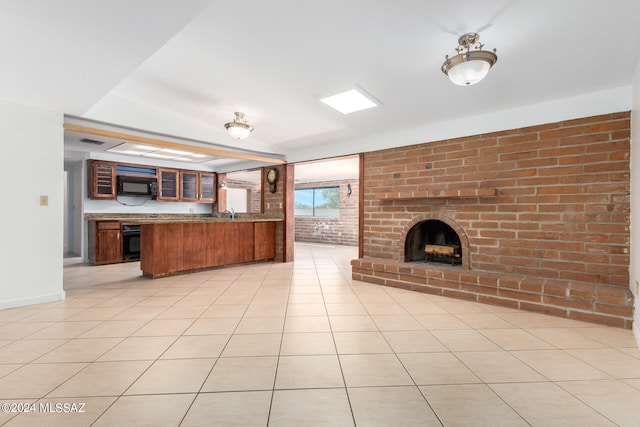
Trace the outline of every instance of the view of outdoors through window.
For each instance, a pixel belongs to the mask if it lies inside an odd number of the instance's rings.
[[[295,189],[295,216],[308,216],[330,218],[339,218],[339,187],[322,187],[319,188]]]

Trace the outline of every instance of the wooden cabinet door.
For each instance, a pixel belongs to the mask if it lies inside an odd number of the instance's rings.
[[[169,201],[175,201],[179,200],[179,171],[171,169],[158,169],[158,200]]]
[[[170,223],[166,224],[160,224],[162,232],[160,236],[162,243],[162,248],[163,264],[161,269],[159,266],[159,271],[163,271],[171,273],[178,272],[183,269],[183,245],[185,240],[182,235],[183,231],[182,224],[178,223]],[[143,255],[141,252],[141,258]]]
[[[235,222],[222,222],[217,224],[215,239],[215,252],[218,265],[228,265],[246,262],[254,260],[253,237],[253,223]]]
[[[197,202],[199,198],[199,192],[198,183],[199,173],[194,171],[180,171],[180,200]]]
[[[235,251],[235,243],[234,239],[235,237],[232,223],[221,222],[216,224],[214,237],[215,245],[215,253],[216,265],[226,265],[235,263],[236,256]]]
[[[191,269],[201,269],[207,267],[206,261],[207,257],[207,223],[195,223],[192,225],[191,254]]]
[[[274,222],[255,222],[254,227],[255,255],[254,260],[266,260],[275,258],[276,249],[275,248],[276,227]]]
[[[96,249],[96,256],[99,263],[113,263],[122,261],[122,249],[121,232],[118,230],[106,230],[98,232],[98,245]]]
[[[117,263],[122,261],[122,243],[121,226],[119,222],[113,221],[89,221],[89,261],[94,264],[102,264]]]
[[[88,190],[90,199],[115,200],[117,195],[116,186],[116,181],[115,164],[108,162],[93,160],[88,160],[88,171],[87,175],[89,179]]]
[[[254,260],[254,234],[253,223],[239,223],[241,222],[233,223],[230,224],[234,226],[234,240],[232,240],[235,247],[235,258],[237,263],[252,261]]]
[[[224,236],[218,223],[210,222],[206,224],[206,257],[205,261],[207,266],[212,267],[221,265],[222,260],[221,255],[217,252],[217,248],[224,246]],[[222,238],[219,239],[218,235],[222,235]]]
[[[211,203],[215,202],[216,198],[216,177],[215,173],[207,173],[201,172],[199,175],[199,186],[200,184],[199,193],[199,201],[202,202]]]
[[[207,223],[185,223],[180,225],[182,235],[181,244],[182,248],[181,267],[182,270],[194,270],[201,269],[206,267],[207,249]]]

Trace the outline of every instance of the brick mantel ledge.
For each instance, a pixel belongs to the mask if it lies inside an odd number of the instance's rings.
[[[398,192],[378,193],[373,195],[374,199],[383,200],[423,199],[427,198],[459,198],[482,197],[493,197],[498,196],[498,188],[468,188],[466,189],[456,189],[434,190],[415,192]]]
[[[536,312],[555,316],[630,329],[632,325],[633,298],[628,287],[607,285],[597,285],[592,283],[472,270],[466,270],[445,264],[423,263],[416,262],[408,263],[376,258],[359,258],[351,261],[353,279],[360,281],[448,297]]]

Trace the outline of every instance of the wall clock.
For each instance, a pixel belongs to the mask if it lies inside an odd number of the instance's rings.
[[[278,170],[274,168],[268,170],[266,177],[269,184],[269,190],[272,194],[276,192],[276,186],[278,179]]]

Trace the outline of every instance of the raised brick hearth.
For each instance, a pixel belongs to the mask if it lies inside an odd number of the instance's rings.
[[[363,210],[363,257],[352,262],[354,279],[385,285],[550,314],[558,316],[630,328],[633,302],[629,288],[630,208],[629,154],[630,146],[630,113],[618,113],[367,153],[364,157]],[[442,221],[452,228],[460,239],[462,265],[454,266],[417,260],[406,260],[407,235],[415,224],[429,220]]]

